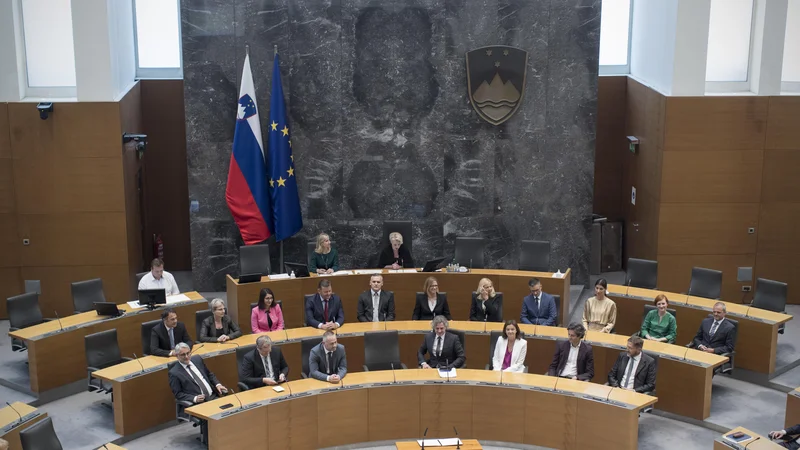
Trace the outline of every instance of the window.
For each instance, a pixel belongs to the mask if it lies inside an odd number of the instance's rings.
[[[752,23],[754,7],[754,0],[711,0],[706,76],[706,82],[747,82],[751,48]],[[746,91],[750,87],[742,85]]]
[[[789,0],[788,6],[784,47],[782,73],[782,89],[796,91],[800,90],[800,0]]]
[[[71,5],[71,0],[21,0],[21,9],[24,39],[27,86],[26,97],[68,97],[76,95],[76,78]]]
[[[631,0],[602,0],[599,62],[601,74],[629,74],[630,25],[631,13]]]
[[[135,27],[137,78],[182,78],[180,21],[179,6],[178,0],[135,0]]]

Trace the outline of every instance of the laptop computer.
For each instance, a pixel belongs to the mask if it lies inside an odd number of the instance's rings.
[[[238,283],[241,284],[249,283],[258,282],[260,281],[262,277],[262,273],[253,273],[249,274],[242,274],[239,276]]]
[[[165,289],[149,289],[147,290],[139,290],[138,292],[139,302],[140,306],[147,306],[149,310],[155,309],[156,305],[161,304],[166,304],[166,296]]]
[[[99,317],[100,316],[104,316],[117,317],[123,315],[123,311],[118,308],[116,304],[109,302],[94,302],[95,309]]]
[[[303,264],[296,263],[284,262],[286,273],[291,273],[293,270],[297,278],[309,277],[310,275],[307,265]]]
[[[441,263],[445,261],[447,257],[440,257],[442,258],[438,258],[431,260],[427,261],[421,271],[422,272],[435,272],[440,267]]]

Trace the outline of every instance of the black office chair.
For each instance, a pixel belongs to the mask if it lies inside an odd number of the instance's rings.
[[[322,337],[317,337],[319,338],[305,339],[301,341],[301,354],[302,364],[301,377],[305,379],[309,377],[310,368],[309,367],[309,358],[310,352],[315,346],[319,345],[322,341]]]
[[[142,272],[138,273],[135,275],[136,279],[136,283],[137,289],[138,290],[139,283],[140,283],[143,277],[149,273],[151,273],[148,271],[146,272]]]
[[[633,258],[629,258],[627,264],[626,285],[646,289],[656,289],[657,283],[657,273],[658,265],[657,261],[648,260]]]
[[[788,292],[788,284],[781,282],[762,278],[758,278],[756,282],[756,288],[754,298],[750,306],[775,312],[785,313],[785,309]],[[780,324],[778,332],[782,335],[785,330],[785,324]]]
[[[549,241],[522,240],[520,243],[519,270],[527,271],[550,272],[550,252],[551,246]]]
[[[201,435],[199,439],[202,444],[207,444],[207,437],[208,433],[207,426],[207,422],[194,416],[190,415],[185,412],[185,409],[194,406],[193,402],[175,399],[176,405],[176,420],[180,423],[191,423],[195,427],[200,427]],[[171,361],[166,368],[170,371],[178,361]]]
[[[200,338],[202,323],[205,319],[213,315],[212,309],[208,308],[210,309],[204,310],[196,311],[195,315],[196,335],[196,342],[200,342]]]
[[[158,319],[156,320],[150,321],[142,323],[141,328],[142,356],[150,354],[150,346],[152,330],[157,325],[163,321]]]
[[[400,355],[398,331],[393,331],[386,331],[368,332],[364,334],[364,348],[365,362],[363,366],[364,371],[386,370],[397,369],[408,369],[401,361]]]
[[[389,244],[389,234],[393,232],[397,232],[401,234],[403,238],[403,245],[410,252],[412,252],[412,242],[413,232],[412,221],[398,220],[388,220],[383,222],[383,226],[382,239],[380,245],[381,250]]]
[[[106,302],[103,290],[103,284],[102,279],[97,278],[89,280],[71,283],[71,290],[75,313],[81,313],[93,310],[95,309],[94,303],[99,302]]]
[[[642,352],[653,358],[656,371],[656,375],[658,372],[659,354],[646,351]],[[652,412],[654,406],[650,405],[642,409],[641,412],[648,413]],[[651,391],[642,392],[642,394],[656,396],[657,384],[656,387]]]
[[[456,237],[455,242],[455,254],[454,259],[459,265],[471,268],[484,268],[484,255],[486,243],[486,239],[481,237]]]
[[[104,331],[85,336],[85,352],[87,364],[87,388],[89,392],[111,393],[113,402],[112,384],[105,385],[102,379],[92,377],[93,372],[133,359],[121,356],[121,352],[118,344],[116,328]]]
[[[722,281],[723,271],[697,267],[692,267],[690,285],[688,295],[716,300],[721,298]]]
[[[19,431],[19,436],[21,444],[23,450],[62,450],[63,448],[55,432],[51,418],[47,417],[35,424]]]
[[[734,342],[734,350],[728,353],[723,353],[719,355],[723,356],[728,357],[729,361],[723,364],[714,370],[714,375],[719,374],[717,373],[730,374],[735,368],[735,351],[736,343],[738,339],[738,321],[730,318],[726,316],[725,320],[730,321],[734,328],[734,334],[733,338]],[[692,341],[685,345],[690,348],[695,348],[694,341]],[[713,319],[713,315],[709,313],[708,317]]]
[[[239,259],[240,265],[240,274],[252,274],[259,273],[263,275],[270,275],[270,259],[269,246],[266,244],[261,244],[259,245],[248,245],[239,247],[240,251]]]
[[[24,280],[25,293],[36,293],[41,295],[41,281],[39,280]]]
[[[237,372],[238,376],[238,380],[237,385],[240,391],[243,392],[249,390],[249,387],[242,381],[241,372],[242,362],[245,355],[251,352],[256,349],[256,345],[254,343],[253,345],[241,346],[236,349]]]
[[[494,352],[496,345],[497,341],[503,333],[503,331],[492,331],[490,334],[489,360],[489,363],[485,365],[485,370],[493,370],[493,360]]]
[[[12,332],[31,326],[37,325],[46,321],[43,317],[39,305],[39,295],[36,293],[26,293],[7,298],[7,309],[10,326],[9,331]],[[23,351],[27,349],[24,341],[13,338],[11,340],[13,351]]]
[[[446,331],[457,336],[458,337],[464,351],[465,356],[467,352],[465,344],[465,332],[461,330],[449,329]],[[467,368],[467,366],[466,361],[462,367],[463,368]]]

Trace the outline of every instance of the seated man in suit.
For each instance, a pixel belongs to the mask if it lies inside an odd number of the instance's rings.
[[[454,368],[461,368],[465,362],[465,353],[458,336],[452,333],[448,333],[449,322],[443,315],[435,316],[432,322],[432,332],[425,335],[423,342],[418,352],[418,360],[420,368],[445,368],[448,370]],[[425,357],[427,352],[430,356],[426,361]]]
[[[266,385],[275,385],[287,381],[287,377],[289,372],[289,368],[283,355],[279,347],[273,346],[270,337],[264,335],[257,338],[256,343],[256,349],[248,353],[243,357],[242,364],[239,368],[239,380],[251,389],[265,386]]]
[[[530,295],[526,296],[523,301],[521,316],[521,322],[525,324],[529,324],[551,326],[556,326],[558,313],[553,296],[542,291],[542,286],[540,280],[536,278],[532,278],[529,282]]]
[[[177,320],[177,313],[171,308],[165,308],[161,315],[162,323],[155,326],[151,331],[150,346],[150,355],[167,357],[176,355],[175,349],[177,343],[186,343],[191,350],[193,343],[186,329],[185,325]]]
[[[200,356],[191,357],[191,349],[187,343],[179,342],[175,348],[175,355],[178,359],[178,363],[171,368],[168,374],[170,386],[176,399],[182,401],[188,401],[195,404],[214,399],[227,393],[227,389],[204,364]]]
[[[382,291],[383,281],[383,277],[379,274],[371,275],[370,282],[370,289],[360,294],[358,301],[357,315],[358,321],[364,322],[395,321],[395,305],[393,292],[387,291]]]
[[[656,367],[655,360],[642,352],[643,342],[642,338],[635,336],[631,336],[627,342],[627,351],[620,354],[612,369],[608,375],[608,384],[613,387],[618,387],[640,393],[652,392],[655,388],[656,378]]]
[[[694,348],[706,352],[718,354],[728,353],[734,350],[735,329],[733,324],[729,321],[725,320],[726,308],[724,302],[718,302],[712,307],[713,318],[705,318],[701,323],[701,325],[692,343]]]
[[[338,344],[336,334],[329,330],[323,334],[321,343],[312,349],[309,355],[309,376],[312,378],[333,383],[338,383],[347,375],[347,365],[345,349],[343,345]]]
[[[793,450],[800,449],[800,439],[795,435],[800,435],[800,423],[779,431],[771,431],[768,435],[769,438],[774,440],[781,439],[784,441],[777,444],[783,447]]]
[[[344,313],[341,300],[338,295],[334,294],[332,288],[330,280],[326,279],[322,279],[318,285],[318,290],[317,294],[306,302],[305,309],[306,324],[309,326],[326,330],[331,330],[339,328],[344,322]]]
[[[582,340],[586,331],[582,324],[578,323],[571,323],[568,327],[568,340],[556,343],[556,349],[550,366],[546,375],[568,378],[575,380],[589,381],[593,378],[594,372],[594,363],[592,346]]]

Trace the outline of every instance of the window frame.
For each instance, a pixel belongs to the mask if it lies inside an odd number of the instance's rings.
[[[632,30],[633,18],[633,12],[635,0],[629,0],[629,7],[628,35],[627,44],[627,64],[623,65],[600,65],[598,61],[598,75],[602,76],[605,75],[630,75],[631,57]],[[602,15],[602,8],[601,13]]]
[[[179,67],[175,68],[140,68],[139,61],[138,23],[137,20],[137,0],[133,0],[133,32],[134,46],[135,68],[135,79],[183,79],[183,63],[182,40],[182,26],[180,6],[181,2],[176,0],[177,15],[178,19],[178,40],[180,48],[179,55]]]
[[[747,62],[747,78],[743,81],[705,81],[705,92],[710,94],[727,93],[743,93],[752,92],[753,69],[753,53],[754,47],[757,4],[758,0],[752,0],[752,5],[750,31],[750,38]],[[706,55],[706,64],[708,64],[708,55]]]

